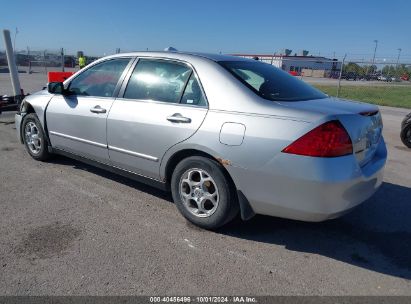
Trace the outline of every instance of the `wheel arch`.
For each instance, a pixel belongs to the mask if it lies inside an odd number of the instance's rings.
[[[20,108],[20,114],[22,117],[20,122],[20,126],[19,130],[20,130],[19,138],[21,143],[23,143],[23,130],[22,125],[23,127],[24,116],[26,116],[28,114],[35,113],[37,116],[37,114],[35,111],[33,106],[27,101],[23,101]],[[24,114],[24,115],[21,114],[25,113]]]
[[[186,148],[175,152],[172,156],[168,158],[164,171],[164,179],[166,183],[168,189],[170,189],[171,179],[172,174],[179,162],[186,158],[193,156],[201,156],[218,162],[221,166],[223,173],[226,177],[234,191],[240,208],[240,215],[243,220],[248,220],[252,218],[255,214],[252,208],[250,203],[241,190],[238,189],[226,166],[231,165],[230,161],[223,159],[219,157],[216,157],[209,153],[199,150],[190,148]]]
[[[21,143],[23,143],[23,139],[22,132],[23,128],[24,118],[27,114],[36,114],[39,120],[49,146],[50,146],[50,140],[48,134],[48,132],[44,115],[45,115],[45,110],[41,107],[36,107],[35,103],[34,106],[30,101],[26,100],[23,100],[23,101],[20,108],[20,115],[22,115],[22,117],[20,127],[20,137]]]
[[[20,112],[23,112],[27,114],[34,113],[36,113],[37,114],[34,109],[34,108],[31,103],[27,101],[23,101],[22,106],[21,104]]]
[[[199,150],[190,148],[186,148],[181,150],[177,151],[171,156],[168,159],[166,165],[165,163],[164,175],[163,175],[165,182],[169,185],[171,181],[171,177],[173,172],[176,167],[183,159],[194,156],[201,156],[213,160],[217,162],[221,165],[224,174],[235,189],[237,189],[235,183],[225,166],[229,163],[225,160],[219,157],[214,156],[209,153]]]

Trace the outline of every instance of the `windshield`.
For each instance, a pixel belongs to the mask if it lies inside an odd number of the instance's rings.
[[[326,98],[327,96],[320,91],[283,71],[269,64],[256,61],[255,62],[247,61],[222,61],[218,63],[225,68],[250,89],[263,98],[274,101],[297,101]]]

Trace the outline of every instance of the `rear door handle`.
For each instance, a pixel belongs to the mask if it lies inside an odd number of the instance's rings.
[[[92,112],[95,113],[106,113],[106,109],[102,108],[98,105],[97,105],[89,110]]]
[[[191,123],[191,119],[187,117],[182,116],[180,113],[176,113],[171,116],[169,116],[168,115],[167,120],[171,122],[182,123]]]

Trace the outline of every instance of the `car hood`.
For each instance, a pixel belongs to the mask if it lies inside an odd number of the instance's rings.
[[[47,95],[51,96],[52,94],[49,93],[47,89],[44,89],[33,93],[29,95],[27,95],[27,99],[28,98],[31,96]]]

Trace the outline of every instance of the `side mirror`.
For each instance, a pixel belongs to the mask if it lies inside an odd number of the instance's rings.
[[[62,82],[49,82],[47,88],[49,93],[56,94],[64,94],[65,92],[64,86]]]

